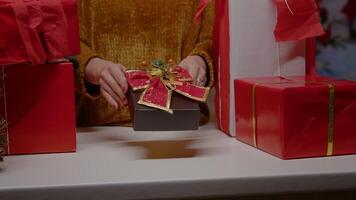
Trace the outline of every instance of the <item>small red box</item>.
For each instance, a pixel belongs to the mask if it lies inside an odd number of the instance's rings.
[[[322,77],[315,78],[307,77],[293,77],[287,78],[273,77],[271,78],[256,78],[235,80],[236,126],[237,139],[283,159],[301,158],[352,154],[356,153],[356,82],[336,80]]]
[[[1,118],[6,120],[7,126],[4,131],[6,136],[6,140],[5,153],[9,155],[20,154],[45,153],[70,152],[74,152],[76,148],[75,110],[73,70],[72,64],[68,63],[58,63],[56,64],[34,65],[21,64],[5,66],[0,64],[3,79],[0,82],[1,93],[0,104],[0,114]]]

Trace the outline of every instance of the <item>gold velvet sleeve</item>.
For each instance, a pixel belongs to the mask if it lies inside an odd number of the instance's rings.
[[[78,68],[76,71],[76,91],[80,94],[80,98],[88,98],[92,100],[98,99],[99,95],[90,93],[88,91],[87,85],[85,77],[85,71],[87,63],[93,58],[99,56],[93,51],[92,40],[92,16],[91,18],[92,13],[90,11],[91,1],[85,0],[80,0],[79,3],[80,28],[80,34],[81,42],[80,40],[81,49],[81,53],[78,59]]]
[[[209,82],[208,81],[207,86],[212,87],[214,83],[214,75],[213,60],[212,56],[213,50],[212,51],[213,35],[213,28],[215,15],[215,11],[214,2],[212,2],[206,9],[202,17],[201,23],[199,28],[200,30],[199,31],[198,40],[193,50],[190,54],[191,55],[198,55],[202,57],[205,61],[209,70],[208,69],[208,74],[207,74]]]

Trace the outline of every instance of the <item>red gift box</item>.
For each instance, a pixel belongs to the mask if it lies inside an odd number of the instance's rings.
[[[65,56],[78,55],[80,51],[79,24],[76,0],[20,0],[14,1],[0,0],[0,22],[1,26],[0,33],[0,64],[13,64],[26,62],[30,62],[34,64],[41,64],[48,60],[52,60],[65,57]]]
[[[356,125],[355,121],[356,111],[356,82],[336,80],[320,77],[316,78],[306,77],[300,77],[286,78],[274,77],[272,78],[253,78],[249,79],[235,80],[236,122],[236,129],[237,139],[283,159],[301,158],[338,155],[352,154],[356,153]]]
[[[75,110],[73,70],[72,64],[68,63],[58,63],[57,64],[35,65],[20,64],[8,66],[0,65],[2,72],[1,86],[0,111],[0,115],[2,122],[6,121],[7,126],[2,129],[2,133],[6,139],[5,153],[9,155],[20,154],[67,152],[72,152],[76,150]]]

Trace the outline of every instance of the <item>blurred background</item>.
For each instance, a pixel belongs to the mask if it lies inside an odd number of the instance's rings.
[[[319,38],[318,39],[317,62],[319,75],[323,75],[352,80],[356,80],[356,0],[319,0],[319,4],[321,12],[321,17],[322,23],[327,33]]]

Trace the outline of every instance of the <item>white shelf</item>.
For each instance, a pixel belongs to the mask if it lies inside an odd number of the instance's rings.
[[[43,155],[15,156],[5,158],[5,162],[1,163],[0,180],[0,200],[13,199],[46,199],[52,197],[69,200],[74,199],[119,199],[146,199],[220,196],[231,195],[235,196],[256,194],[273,194],[283,192],[302,192],[356,189],[356,156],[346,156],[327,158],[304,159],[284,161],[248,146],[228,137],[216,130],[212,123],[195,132],[133,132],[131,128],[111,127],[97,127],[78,130],[78,153]],[[166,159],[153,159],[158,157]]]

